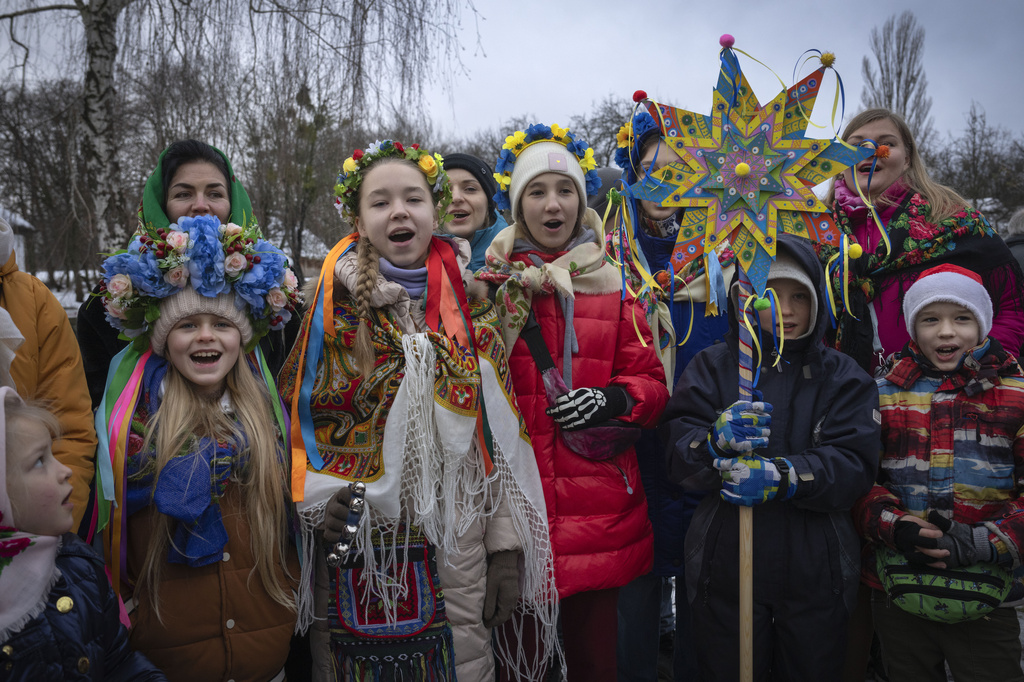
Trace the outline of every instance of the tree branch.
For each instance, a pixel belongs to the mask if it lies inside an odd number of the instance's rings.
[[[44,6],[32,7],[0,14],[0,20],[14,19],[23,16],[50,11],[71,11],[78,12],[79,8],[74,5],[48,5]]]

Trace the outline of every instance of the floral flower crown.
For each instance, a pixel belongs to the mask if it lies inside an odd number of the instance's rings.
[[[363,150],[357,149],[345,161],[334,188],[336,208],[345,222],[353,223],[358,211],[357,201],[358,191],[365,174],[365,169],[378,159],[389,157],[411,161],[425,174],[435,203],[438,207],[439,219],[442,223],[450,219],[447,215],[446,210],[452,199],[450,181],[444,169],[442,155],[420,148],[419,144],[412,144],[405,148],[400,142],[389,140],[378,140]]]
[[[140,228],[126,249],[116,252],[104,261],[100,291],[108,322],[120,331],[123,338],[134,339],[139,351],[148,346],[150,332],[160,315],[159,302],[191,285],[200,295],[212,298],[233,290],[236,295],[235,305],[240,309],[247,307],[253,330],[253,346],[269,329],[282,329],[302,302],[296,277],[288,265],[288,260],[282,251],[263,239],[255,221],[247,229],[233,223],[221,224],[216,216],[202,215],[194,217],[183,217],[166,228],[152,229]]]
[[[568,128],[563,128],[556,124],[549,126],[541,124],[533,124],[524,131],[517,131],[507,137],[496,162],[494,176],[499,188],[494,197],[497,207],[502,210],[511,210],[509,191],[512,175],[517,158],[526,148],[535,143],[549,141],[561,144],[576,156],[585,174],[586,188],[588,196],[593,196],[600,190],[601,181],[595,169],[597,165],[593,150],[586,141],[570,132]]]
[[[630,178],[635,178],[638,174],[636,168],[639,162],[640,146],[644,140],[650,133],[655,131],[660,132],[657,122],[646,110],[641,108],[616,133],[617,148],[614,159],[617,166],[626,171]]]

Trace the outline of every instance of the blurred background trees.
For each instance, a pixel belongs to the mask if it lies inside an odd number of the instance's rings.
[[[9,0],[0,11],[0,66],[0,182],[0,205],[24,219],[26,244],[22,267],[81,298],[95,280],[102,253],[121,247],[134,229],[141,189],[160,151],[172,141],[191,137],[210,142],[227,154],[250,193],[258,219],[269,239],[281,245],[307,277],[344,230],[332,203],[332,189],[341,163],[351,152],[381,136],[420,141],[439,152],[466,151],[493,163],[507,134],[536,121],[532,112],[515,110],[515,98],[487,104],[509,115],[497,128],[440,134],[429,119],[404,103],[418,100],[424,83],[444,82],[464,68],[458,58],[462,44],[473,44],[474,6],[466,0],[275,0],[79,0],[49,4],[42,0]],[[932,128],[927,82],[922,65],[925,34],[911,12],[891,16],[868,36],[863,106],[887,106],[905,114],[915,131],[924,157],[935,177],[966,195],[998,225],[1024,203],[1024,139],[1016,133],[988,124],[981,104],[969,103],[962,131],[941,135]],[[627,93],[594,94],[565,124],[591,142],[599,165],[614,165],[615,134],[633,109]],[[653,93],[668,104],[686,106],[674,93]]]

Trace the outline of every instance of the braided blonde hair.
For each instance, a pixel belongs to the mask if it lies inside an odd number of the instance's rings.
[[[379,272],[379,253],[368,237],[360,236],[357,248],[357,262],[359,276],[353,296],[360,321],[356,335],[354,351],[357,364],[363,378],[368,378],[375,364],[376,356],[371,333],[371,322],[372,308],[370,299],[372,292],[376,286]]]

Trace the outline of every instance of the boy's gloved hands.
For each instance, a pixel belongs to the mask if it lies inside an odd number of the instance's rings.
[[[979,562],[995,562],[995,549],[988,539],[989,531],[983,526],[972,526],[947,519],[937,511],[931,510],[928,516],[928,520],[942,531],[944,535],[936,540],[938,549],[945,549],[949,551],[949,556],[943,559],[947,568],[954,568],[973,565]]]
[[[938,549],[937,539],[921,532],[932,533],[936,531],[927,529],[918,523],[908,519],[909,520],[898,520],[894,527],[894,543],[897,549],[913,564],[926,565],[939,561],[939,559],[922,553],[919,548],[931,550]]]
[[[763,402],[737,401],[724,410],[712,426],[708,436],[708,443],[712,456],[726,458],[742,454],[748,454],[759,448],[767,447],[770,431],[772,404]]]
[[[583,388],[575,389],[558,397],[553,407],[547,409],[546,413],[566,431],[573,431],[597,425],[624,414],[627,410],[627,394],[623,388],[616,386],[599,388]]]
[[[753,455],[743,455],[733,458],[714,458],[714,467],[721,472],[723,481],[721,494],[722,500],[742,506],[751,506],[764,503],[774,499],[784,500],[792,497],[796,490],[797,485],[795,476],[789,476],[793,464],[787,459],[783,458],[768,459]]]

